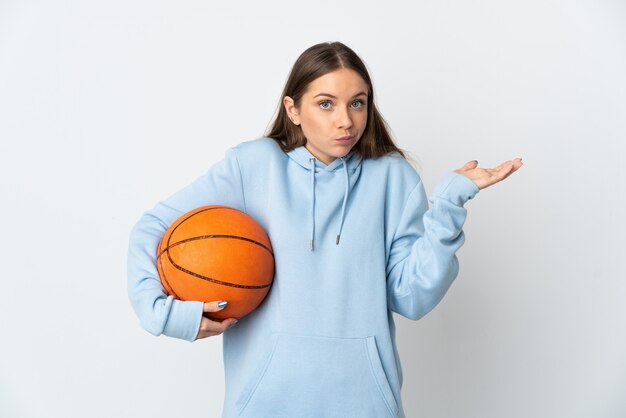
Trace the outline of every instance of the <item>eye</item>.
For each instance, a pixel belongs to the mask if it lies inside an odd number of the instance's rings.
[[[319,103],[320,108],[326,110],[330,109],[331,104],[330,101],[323,101]]]
[[[360,108],[364,106],[364,102],[361,100],[354,100],[351,105],[352,105],[353,108]]]

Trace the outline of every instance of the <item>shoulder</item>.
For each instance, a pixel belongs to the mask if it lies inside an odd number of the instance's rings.
[[[422,185],[421,178],[411,163],[398,153],[394,153],[373,159],[367,159],[363,161],[363,169],[361,174],[368,189],[383,188],[385,191],[386,204],[389,205],[389,210],[396,210],[401,211],[412,194],[417,190],[422,190]]]
[[[233,148],[236,152],[238,157],[244,157],[253,156],[257,157],[261,156],[265,157],[274,156],[284,156],[284,153],[276,141],[270,138],[261,137],[255,139],[242,142]]]
[[[269,164],[274,165],[288,158],[276,141],[270,138],[262,137],[255,139],[242,142],[227,151],[227,158],[235,159],[241,170],[249,172],[257,170],[261,167],[265,167]]]
[[[414,166],[410,162],[397,152],[393,152],[393,153],[373,159],[367,159],[362,163],[366,165],[367,170],[375,172],[378,178],[384,178],[389,182],[402,182],[408,187],[413,187],[422,181]]]

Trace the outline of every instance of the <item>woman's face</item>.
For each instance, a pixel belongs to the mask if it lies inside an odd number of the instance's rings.
[[[358,141],[363,133],[367,122],[368,85],[354,70],[343,68],[326,74],[316,79],[310,83],[302,97],[299,106],[295,107],[293,100],[288,95],[284,99],[284,104],[288,114],[295,124],[300,125],[307,140],[305,147],[319,160],[328,165],[338,157],[344,157]]]

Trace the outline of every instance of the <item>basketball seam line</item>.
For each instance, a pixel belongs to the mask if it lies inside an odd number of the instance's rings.
[[[162,261],[162,257],[160,255],[156,258],[161,268],[160,269],[163,278],[168,287],[172,294],[176,299],[180,299],[180,298],[174,290],[172,286],[169,282],[166,276]]]
[[[162,250],[159,256],[164,252],[169,251],[170,248],[177,246],[184,243],[196,240],[216,238],[222,238],[237,239],[249,242],[257,245],[261,247],[267,251],[273,256],[273,251],[263,244],[254,240],[244,237],[232,235],[220,234],[214,234],[212,235],[206,235],[188,238],[182,240],[170,245],[168,241],[168,247]]]
[[[252,286],[240,285],[221,281],[214,279],[189,271],[178,265],[174,262],[170,254],[169,249],[172,245],[170,242],[172,236],[176,230],[181,225],[187,220],[194,216],[209,210],[223,209],[230,210],[237,210],[224,206],[219,206],[217,207],[210,207],[194,213],[190,215],[178,223],[171,232],[168,237],[167,244],[167,248],[162,252],[166,252],[169,260],[174,267],[186,273],[204,280],[227,286],[242,288],[260,289],[262,288],[269,287],[272,283],[270,282],[269,284],[257,286]],[[175,292],[172,286],[169,286],[173,293]],[[262,244],[258,243],[259,245],[263,246]],[[161,255],[157,256],[160,257]]]
[[[247,289],[260,289],[268,287],[272,284],[271,282],[267,284],[261,285],[241,285],[233,283],[227,282],[222,281],[205,276],[199,274],[186,269],[183,267],[176,264],[171,258],[168,252],[168,257],[172,265],[179,270],[198,278],[211,282],[223,285],[228,286]]]

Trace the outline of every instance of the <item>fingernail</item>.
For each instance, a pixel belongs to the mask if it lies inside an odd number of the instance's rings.
[[[476,160],[473,161],[478,165],[478,161]]]
[[[229,303],[226,301],[219,301],[221,302],[217,302],[219,303],[217,304],[219,308],[223,308]]]

